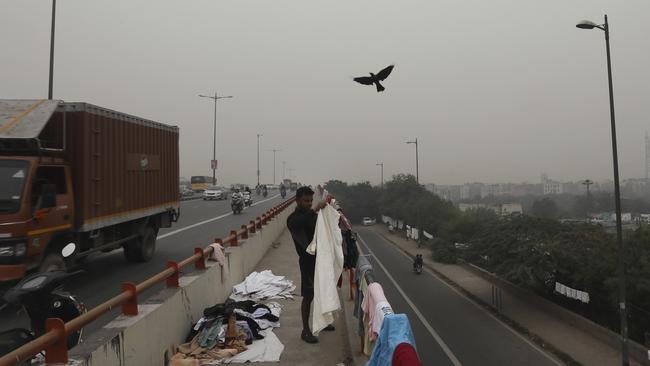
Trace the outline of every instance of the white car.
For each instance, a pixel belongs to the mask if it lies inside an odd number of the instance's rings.
[[[228,199],[226,191],[222,188],[217,186],[209,186],[203,193],[203,200],[224,200]]]
[[[376,222],[377,221],[373,218],[368,217],[364,217],[362,220],[363,225],[366,226],[374,225]]]

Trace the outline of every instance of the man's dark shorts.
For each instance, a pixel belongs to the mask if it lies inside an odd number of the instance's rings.
[[[299,265],[301,274],[301,295],[304,297],[309,296],[313,297],[314,293],[314,278],[315,272],[316,256],[309,255],[305,255],[300,257],[299,261]]]

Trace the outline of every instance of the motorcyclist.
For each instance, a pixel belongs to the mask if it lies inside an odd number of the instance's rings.
[[[263,195],[265,198],[268,194],[267,186],[265,185],[264,184],[262,188],[263,194]]]
[[[416,254],[413,265],[414,270],[416,270],[422,268],[423,263],[423,259],[422,254]]]
[[[286,196],[286,187],[282,184],[280,187],[280,193],[282,198],[285,198]]]
[[[236,201],[239,199],[243,200],[243,195],[240,190],[240,188],[235,188],[235,189],[232,195],[231,196],[232,201]]]

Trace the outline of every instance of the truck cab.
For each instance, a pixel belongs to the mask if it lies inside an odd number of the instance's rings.
[[[56,158],[47,159],[27,156],[4,157],[0,155],[0,186],[7,187],[0,192],[0,280],[9,280],[23,277],[26,272],[33,269],[39,269],[44,271],[62,268],[62,260],[57,256],[52,256],[46,260],[47,252],[43,250],[44,246],[57,239],[63,246],[67,235],[58,237],[60,233],[67,232],[72,228],[74,220],[74,205],[70,171],[69,166],[64,160]]]

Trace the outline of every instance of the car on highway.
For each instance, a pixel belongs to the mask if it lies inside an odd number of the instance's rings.
[[[222,187],[216,186],[209,186],[203,193],[203,200],[226,200],[228,199],[228,195],[226,190]]]
[[[376,222],[375,218],[365,217],[362,219],[362,223],[365,227],[366,226],[374,225]]]
[[[181,185],[179,188],[179,192],[181,197],[187,197],[192,196],[194,195],[194,191],[187,187],[188,186]]]

